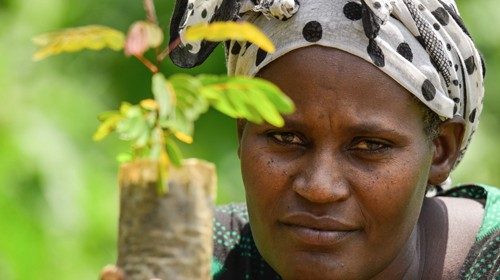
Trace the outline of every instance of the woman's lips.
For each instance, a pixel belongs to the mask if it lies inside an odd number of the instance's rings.
[[[311,214],[302,212],[285,215],[282,219],[278,220],[292,236],[294,238],[300,242],[310,245],[319,246],[330,246],[340,242],[347,238],[360,229],[360,227],[348,224],[327,216],[315,216]]]

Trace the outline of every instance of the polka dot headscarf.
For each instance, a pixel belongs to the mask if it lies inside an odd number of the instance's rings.
[[[483,62],[475,45],[466,29],[453,0],[239,0],[178,0],[171,27],[171,36],[173,40],[180,38],[181,42],[171,55],[172,60],[179,66],[190,67],[201,64],[217,44],[209,42],[188,43],[182,42],[182,34],[187,27],[197,23],[227,20],[241,20],[251,22],[263,30],[271,38],[278,50],[271,55],[251,43],[234,41],[226,42],[226,52],[228,75],[237,75],[253,76],[269,63],[290,51],[310,45],[318,45],[340,49],[362,58],[378,67],[413,94],[422,102],[444,119],[451,118],[455,115],[461,115],[466,121],[465,137],[462,146],[462,155],[476,129],[481,111],[484,91],[483,80],[485,72]]]

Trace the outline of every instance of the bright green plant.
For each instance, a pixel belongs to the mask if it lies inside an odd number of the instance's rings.
[[[256,123],[267,122],[275,126],[283,126],[284,122],[281,114],[291,113],[294,109],[293,103],[278,87],[267,81],[256,78],[207,75],[192,76],[185,74],[174,74],[167,78],[159,71],[161,63],[176,45],[162,46],[164,42],[164,32],[158,25],[153,0],[145,0],[144,4],[147,15],[147,20],[135,22],[130,28],[127,35],[113,28],[97,25],[66,29],[61,31],[41,35],[32,40],[42,48],[33,56],[36,61],[65,52],[75,52],[87,49],[94,50],[110,49],[124,52],[126,56],[133,56],[143,63],[152,73],[152,98],[147,98],[135,105],[123,102],[118,110],[102,113],[99,117],[101,124],[94,135],[94,140],[98,141],[103,139],[112,132],[116,132],[120,139],[130,142],[132,152],[118,156],[121,162],[139,159],[155,159],[159,165],[159,190],[162,194],[167,191],[168,168],[170,164],[177,166],[181,164],[182,156],[174,138],[187,143],[193,143],[194,122],[211,107],[233,118],[243,118]],[[187,40],[200,40],[221,41],[232,40],[249,41],[269,52],[274,52],[274,47],[268,38],[250,23],[224,22],[217,22],[192,27],[184,34]],[[153,51],[154,61],[145,57]]]

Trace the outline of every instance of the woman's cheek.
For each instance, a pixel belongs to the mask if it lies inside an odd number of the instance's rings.
[[[353,175],[360,181],[369,182],[369,184],[355,183],[356,187],[355,192],[360,206],[367,222],[367,229],[380,234],[381,236],[386,232],[396,232],[402,230],[410,232],[418,218],[420,208],[425,194],[426,182],[425,175],[421,170],[423,162],[417,162],[395,161],[390,164],[387,164],[368,173],[361,172]]]
[[[269,200],[282,191],[286,184],[289,172],[290,163],[285,162],[278,156],[274,155],[264,147],[255,149],[250,147],[247,149],[242,149],[242,156],[241,161],[242,167],[243,179],[248,199],[258,198],[258,200]],[[254,197],[248,197],[249,196],[256,196]]]

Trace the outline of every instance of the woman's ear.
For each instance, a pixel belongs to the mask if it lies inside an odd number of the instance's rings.
[[[237,154],[238,152],[238,157],[240,157],[240,155],[241,141],[245,126],[247,122],[245,119],[237,119],[237,124],[238,142],[238,149]]]
[[[454,166],[457,159],[460,153],[461,144],[463,139],[465,127],[465,123],[463,118],[459,116],[456,116],[445,121],[440,125],[440,131],[438,136],[433,141],[434,148],[434,153],[430,170],[428,185],[440,185],[447,179]]]

